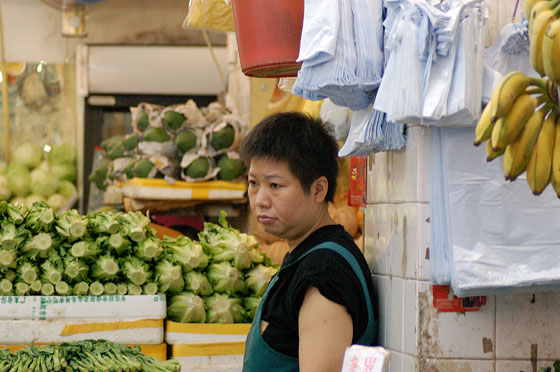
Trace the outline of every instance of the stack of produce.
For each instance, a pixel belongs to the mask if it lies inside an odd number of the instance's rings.
[[[39,347],[31,345],[14,353],[6,349],[0,349],[0,371],[26,372],[31,371],[139,371],[177,372],[181,370],[179,362],[175,360],[160,361],[153,357],[143,354],[138,346],[131,347],[103,340],[85,340],[69,343],[63,343],[59,345],[51,345]]]
[[[205,222],[203,231],[199,232],[199,242],[195,243],[184,258],[183,265],[185,280],[185,290],[168,298],[168,319],[177,322],[239,323],[250,322],[272,276],[277,272],[278,268],[268,257],[257,248],[258,244],[254,236],[241,233],[226,222],[226,215],[223,210],[219,218],[219,224]],[[173,243],[164,241],[164,245],[168,248],[180,243],[183,238],[179,238]]]
[[[77,172],[76,163],[76,150],[71,144],[63,143],[52,146],[49,152],[45,152],[40,145],[32,143],[24,143],[16,148],[11,154],[11,162],[5,167],[0,168],[0,200],[18,202],[30,207],[34,201],[43,201],[56,210],[66,205],[69,200],[77,197],[77,190],[75,185]]]
[[[213,180],[218,179],[228,181],[235,180],[244,174],[245,168],[236,150],[242,138],[243,127],[239,118],[231,114],[220,104],[215,102],[200,110],[194,101],[190,100],[185,104],[164,107],[146,103],[131,108],[133,133],[114,136],[102,142],[104,161],[90,174],[90,179],[100,190],[105,190],[108,185],[117,181],[124,181],[134,178],[166,178],[174,180],[182,179],[189,182]]]
[[[532,68],[544,78],[532,78],[516,70],[503,77],[495,89],[492,98],[484,110],[476,128],[474,144],[477,146],[486,140],[487,161],[491,161],[502,154],[506,180],[513,181],[525,172],[528,184],[534,195],[540,195],[551,182],[556,193],[560,198],[560,124],[558,86],[560,79],[560,0],[527,0],[525,9],[529,22],[530,60]]]
[[[140,212],[96,212],[83,216],[73,209],[56,214],[45,203],[36,202],[29,208],[19,204],[0,202],[0,295],[109,295],[173,294],[168,303],[169,319],[184,322],[244,322],[250,320],[267,285],[276,268],[267,256],[258,250],[256,239],[233,228],[227,223],[225,211],[220,214],[219,224],[207,223],[199,235],[200,242],[183,236],[160,240],[155,234],[149,218]]]

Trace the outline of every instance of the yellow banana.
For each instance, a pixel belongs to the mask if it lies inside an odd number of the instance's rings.
[[[529,18],[532,10],[535,5],[540,2],[547,2],[550,0],[526,0],[525,3],[525,15],[528,20]]]
[[[556,123],[555,130],[555,136],[553,150],[552,161],[551,182],[554,189],[560,199],[560,116],[559,116]]]
[[[474,145],[479,146],[483,142],[490,138],[494,124],[490,119],[490,113],[491,109],[492,101],[490,101],[483,110],[480,118],[475,129],[475,136]]]
[[[525,171],[527,163],[546,115],[550,107],[546,106],[534,112],[529,119],[513,142],[507,146],[503,156],[505,179],[507,180],[514,181],[517,177]]]
[[[535,111],[535,109],[539,103],[539,99],[526,94],[521,94],[515,101],[511,109],[504,118],[500,129],[497,135],[497,138],[492,138],[494,150],[502,149],[514,141],[528,120]]]
[[[487,156],[486,160],[489,162],[503,154],[506,151],[504,150],[494,151],[492,147],[492,138],[488,139],[486,146],[486,152]]]
[[[560,81],[560,20],[554,20],[548,27],[544,35],[542,43],[542,52],[543,66],[546,76],[551,80],[557,83]]]
[[[543,41],[544,35],[549,25],[558,18],[560,11],[559,9],[546,9],[536,16],[533,22],[532,30],[529,34],[530,42],[530,63],[534,70],[542,76],[546,75],[545,74],[543,63]]]
[[[541,129],[539,132],[535,146],[534,146],[528,161],[526,170],[527,176],[527,181],[534,195],[540,195],[549,183],[551,177],[553,148],[555,140],[556,113],[552,112],[544,121]]]
[[[529,26],[528,30],[529,32],[529,36],[531,35],[534,21],[539,14],[546,10],[554,9],[560,2],[559,0],[552,0],[550,1],[541,1],[534,4],[532,8],[530,13],[526,13],[526,17],[528,20]]]
[[[490,110],[490,121],[495,122],[509,112],[516,98],[520,96],[534,79],[518,71],[513,71],[503,77],[495,88],[491,100],[493,103]]]

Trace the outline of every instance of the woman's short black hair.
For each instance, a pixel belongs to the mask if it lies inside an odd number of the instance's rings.
[[[325,176],[328,182],[328,190],[325,198],[326,202],[332,202],[335,195],[338,172],[338,145],[321,120],[299,112],[281,112],[267,117],[257,124],[244,139],[240,152],[242,159],[249,165],[252,158],[260,158],[286,162],[290,170],[299,181],[306,193],[310,192],[311,185],[318,177]]]

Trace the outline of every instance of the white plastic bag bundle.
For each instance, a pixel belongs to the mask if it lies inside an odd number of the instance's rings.
[[[298,61],[303,62],[292,90],[293,94],[311,100],[331,99],[336,105],[348,107],[353,110],[365,109],[373,99],[371,92],[378,86],[381,79],[383,64],[382,0],[342,0],[334,3],[314,0],[306,0],[304,6],[304,21]]]
[[[442,172],[443,187],[440,191],[441,197],[430,200],[446,210],[432,216],[431,222],[444,217],[448,232],[440,231],[436,235],[449,240],[443,242],[442,246],[447,246],[449,255],[451,284],[454,293],[459,296],[484,295],[525,292],[533,292],[537,290],[556,290],[560,288],[560,236],[556,222],[560,211],[560,204],[551,186],[539,196],[532,195],[523,174],[514,182],[505,182],[501,158],[487,163],[484,147],[473,147],[473,130],[445,128],[441,130],[441,151],[442,169],[432,163],[431,172]],[[432,263],[432,254],[435,247],[431,247],[430,258]]]
[[[528,31],[528,22],[524,16],[520,22],[506,24],[496,41],[489,47],[485,49],[484,54],[483,104],[490,101],[494,88],[498,83],[502,77],[513,71],[520,71],[529,76],[539,77],[538,73],[532,68],[529,57],[530,47]]]
[[[383,79],[378,90],[374,108],[386,113],[388,122],[445,126],[473,126],[480,113],[480,106],[482,87],[482,50],[484,46],[486,4],[486,0],[450,0],[441,4],[423,0],[390,0],[385,3],[392,23],[385,21],[386,28],[390,29],[386,45],[389,57]]]

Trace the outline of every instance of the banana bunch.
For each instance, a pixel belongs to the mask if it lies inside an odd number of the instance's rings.
[[[520,175],[526,172],[526,179],[534,195],[540,195],[550,182],[560,198],[560,114],[558,110],[558,86],[548,79],[529,77],[521,72],[515,71],[503,77],[494,90],[492,98],[483,111],[475,130],[475,136],[474,145],[477,146],[486,141],[487,162],[503,155],[505,179],[513,182]]]
[[[558,85],[560,78],[560,0],[526,0],[525,10],[529,23],[530,62],[534,70],[542,76],[546,76]]]

